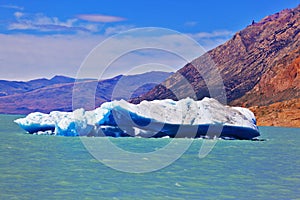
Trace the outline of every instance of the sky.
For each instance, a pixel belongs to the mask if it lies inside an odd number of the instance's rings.
[[[106,78],[121,74],[141,73],[145,71],[154,70],[175,71],[197,56],[198,51],[192,51],[190,46],[182,42],[182,35],[196,41],[205,52],[223,43],[232,37],[234,33],[244,28],[254,20],[258,21],[268,15],[273,14],[287,8],[293,8],[300,4],[299,0],[243,0],[211,1],[189,0],[183,1],[159,0],[145,1],[127,0],[77,0],[69,1],[65,0],[55,1],[23,0],[0,0],[0,79],[11,80],[26,80],[45,77],[50,78],[56,75],[62,75],[76,77],[87,61],[93,50],[104,47],[103,42],[108,40],[112,43],[107,43],[105,51],[101,50],[102,54],[94,57],[93,61],[98,68],[86,69],[84,76],[92,78]],[[191,56],[186,59],[179,59],[171,53],[154,50],[133,51],[114,59],[108,67],[101,60],[110,56],[112,52],[116,52],[116,48],[131,47],[144,47],[151,44],[151,40],[158,44],[162,44],[166,41],[172,41],[175,45],[168,43],[166,48],[180,48],[180,52],[192,52]],[[144,27],[158,27],[158,31],[150,34],[142,31]],[[131,35],[122,35],[125,31],[139,29],[138,33],[133,31]],[[170,30],[169,34],[158,34],[162,29]],[[118,33],[122,36],[116,37]]]

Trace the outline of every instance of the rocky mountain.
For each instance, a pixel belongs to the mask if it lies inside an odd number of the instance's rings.
[[[206,96],[210,96],[209,87],[215,88],[221,92],[223,88],[226,93],[227,103],[233,105],[250,107],[261,106],[268,106],[277,102],[282,102],[300,98],[300,5],[293,9],[286,9],[280,12],[266,17],[259,22],[253,23],[237,33],[228,41],[187,64],[166,80],[147,93],[130,101],[137,103],[143,100],[163,99],[167,98],[176,99],[180,99],[189,96],[195,99],[201,99]],[[219,73],[224,84],[224,87],[218,83],[217,77],[211,72],[213,68]],[[192,92],[186,92],[186,87],[192,87]],[[276,112],[272,106],[271,112]],[[296,111],[300,112],[299,108],[295,107]],[[258,118],[262,118],[258,111]],[[293,120],[300,120],[299,118]]]
[[[51,79],[44,79],[46,78],[41,79],[37,79],[26,82],[20,81],[14,81],[0,80],[0,97],[16,94],[23,93],[31,91],[48,86],[49,86],[60,83],[71,83],[75,81],[75,79],[63,76],[55,76]]]
[[[72,111],[72,100],[73,92],[77,92],[83,97],[89,94],[89,89],[94,88],[94,99],[95,106],[99,106],[104,102],[116,99],[127,99],[136,97],[150,90],[159,83],[166,79],[172,73],[162,72],[148,72],[148,73],[126,76],[120,75],[113,78],[99,81],[91,79],[83,80],[76,80],[72,78],[61,76],[56,76],[49,80],[47,79],[37,79],[26,82],[8,81],[0,81],[0,95],[0,113],[11,114],[29,114],[27,113],[38,111],[47,113],[54,110],[63,111]],[[75,83],[77,87],[73,87]],[[83,88],[79,90],[78,88]]]

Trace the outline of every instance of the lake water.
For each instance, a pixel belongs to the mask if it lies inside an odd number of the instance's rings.
[[[267,141],[229,141],[219,140],[209,155],[202,159],[198,157],[199,150],[204,140],[194,140],[187,152],[171,165],[155,172],[135,174],[117,171],[106,166],[92,157],[78,137],[39,136],[26,134],[12,121],[20,116],[7,115],[0,115],[0,199],[215,199],[300,199],[300,129],[290,128],[260,127],[261,137]],[[166,145],[171,139],[113,138],[113,142],[120,147],[136,152],[148,152]],[[178,139],[179,143],[185,139]]]

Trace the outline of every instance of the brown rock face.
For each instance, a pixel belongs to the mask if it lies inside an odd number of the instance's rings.
[[[219,93],[224,89],[227,102],[232,105],[243,106],[260,106],[288,100],[300,97],[300,72],[299,68],[300,62],[300,5],[294,9],[287,9],[273,15],[266,17],[259,22],[248,26],[243,30],[235,34],[232,39],[192,61],[162,83],[144,95],[131,101],[136,103],[145,100],[163,99],[167,98],[176,99],[184,98],[188,96],[197,99],[201,99],[206,96],[211,96],[222,99],[222,95],[211,95],[212,91],[208,89],[214,87],[214,94]],[[211,72],[213,68],[218,71],[225,86],[220,85],[220,80]]]
[[[280,102],[275,103],[267,106],[258,106],[250,107],[250,108],[254,113],[257,119],[257,122],[259,126],[281,126],[296,127],[300,127],[300,98],[296,99],[294,99],[286,101]]]
[[[233,101],[232,104],[239,105],[244,103],[245,106],[264,105],[272,104],[272,103],[295,98],[300,98],[300,48],[296,51],[278,61],[277,63],[264,74],[262,76],[260,81],[253,89],[249,91],[242,97]],[[296,59],[290,58],[295,56],[295,55],[299,55]]]

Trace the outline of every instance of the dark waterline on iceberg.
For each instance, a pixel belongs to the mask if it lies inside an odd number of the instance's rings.
[[[154,127],[163,127],[159,132],[153,134],[152,136],[146,135],[145,138],[160,138],[164,137],[177,138],[219,138],[228,138],[244,140],[250,140],[259,136],[260,136],[259,131],[249,128],[245,127],[229,126],[211,125],[207,124],[194,126],[190,126],[167,124],[155,124]],[[62,136],[84,136],[103,137],[107,136],[112,137],[134,137],[134,133],[128,133],[116,126],[106,126],[103,128],[99,127],[96,131],[92,131],[81,133],[75,134],[72,132],[63,132]],[[25,130],[32,134],[37,134],[39,131],[39,134],[54,134],[55,128],[51,126],[35,127],[29,129],[21,126]],[[122,124],[122,127],[126,126],[126,124]],[[148,131],[152,128],[147,127]],[[127,126],[127,130],[129,129]]]

